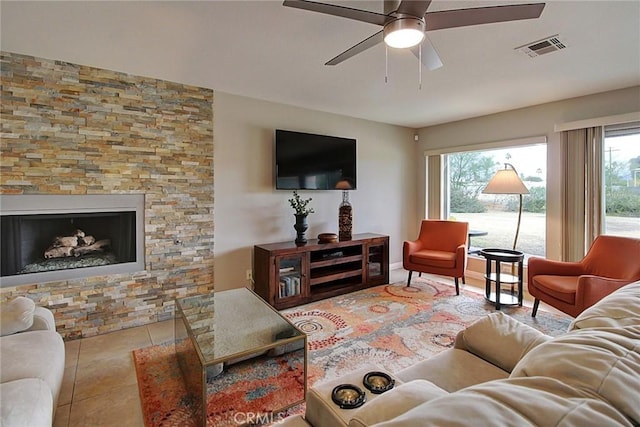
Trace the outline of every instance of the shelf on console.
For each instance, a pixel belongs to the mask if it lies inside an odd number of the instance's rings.
[[[350,277],[359,276],[362,274],[362,269],[358,269],[356,270],[346,270],[335,272],[331,274],[326,274],[321,276],[315,277],[310,278],[310,286],[314,286],[319,284],[333,281]]]
[[[363,257],[361,253],[360,255],[357,255],[341,257],[329,258],[318,261],[311,261],[311,269],[322,267],[343,264],[356,261],[361,261]]]

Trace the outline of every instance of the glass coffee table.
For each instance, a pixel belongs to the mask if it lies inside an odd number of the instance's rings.
[[[176,299],[175,332],[175,342],[176,354],[187,390],[193,395],[196,421],[199,425],[206,426],[208,418],[215,425],[239,425],[279,421],[278,413],[303,402],[305,398],[307,359],[306,344],[307,336],[252,291],[246,288],[242,288]]]

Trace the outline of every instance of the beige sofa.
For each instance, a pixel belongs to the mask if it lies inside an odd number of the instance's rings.
[[[282,424],[287,427],[312,425],[316,427],[411,426],[636,426],[640,425],[640,282],[635,282],[616,291],[585,311],[572,322],[566,334],[552,338],[499,312],[484,317],[458,334],[454,347],[392,375],[397,381],[396,388],[379,395],[367,393],[367,402],[358,409],[340,409],[331,400],[331,390],[338,384],[350,383],[362,387],[362,377],[371,367],[313,387],[308,391],[305,417],[290,417]]]
[[[63,379],[65,363],[65,347],[61,336],[56,332],[53,314],[47,309],[35,306],[33,301],[24,297],[18,297],[0,306],[1,323],[0,350],[0,425],[4,427],[21,426],[51,426]]]

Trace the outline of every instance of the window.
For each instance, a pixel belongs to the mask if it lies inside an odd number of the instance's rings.
[[[604,234],[640,238],[640,123],[609,126],[605,126],[605,134],[603,160],[604,203],[605,218],[603,222]]]
[[[530,193],[523,196],[523,215],[516,249],[524,252],[529,255],[545,256],[546,212],[546,144],[535,145],[517,146],[488,150],[451,153],[445,155],[445,217],[468,222],[470,230],[484,232],[488,234],[471,237],[471,245],[476,248],[493,247],[508,249],[512,248],[517,224],[519,197],[515,195],[503,195],[483,194],[482,191],[498,169],[504,168],[504,163],[509,163],[514,166]]]

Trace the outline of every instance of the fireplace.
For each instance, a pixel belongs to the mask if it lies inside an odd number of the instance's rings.
[[[67,280],[99,275],[141,271],[145,269],[144,256],[144,195],[95,195],[83,196],[51,195],[17,195],[0,197],[0,282],[2,287],[25,284]]]

